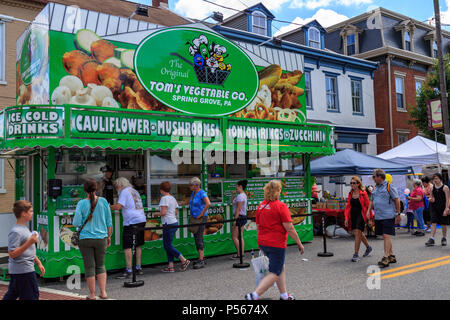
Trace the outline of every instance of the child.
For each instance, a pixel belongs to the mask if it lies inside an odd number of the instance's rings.
[[[408,197],[410,193],[410,191],[409,189],[405,189],[404,193],[405,195],[406,207],[407,223],[408,233],[411,232],[413,232],[414,224],[414,211],[409,208],[409,204]]]
[[[30,202],[23,200],[19,200],[13,204],[13,211],[17,221],[11,230],[8,236],[8,247],[9,259],[8,270],[11,277],[8,290],[2,300],[15,300],[18,298],[21,300],[39,300],[39,292],[34,264],[38,266],[42,277],[46,272],[41,262],[36,256],[36,249],[35,244],[38,240],[38,234],[35,232],[31,233],[26,224],[33,219],[33,208]]]

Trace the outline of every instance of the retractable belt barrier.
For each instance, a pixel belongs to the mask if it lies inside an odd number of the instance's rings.
[[[133,263],[132,270],[132,282],[124,282],[124,287],[138,287],[144,285],[144,281],[141,280],[139,281],[136,280],[136,236],[138,231],[147,230],[151,231],[156,230],[165,230],[175,228],[185,228],[193,226],[206,225],[214,225],[219,224],[216,222],[202,222],[202,223],[179,225],[175,226],[148,227],[144,227],[132,226],[133,237],[132,238],[132,256],[133,254],[132,263]],[[292,218],[298,217],[302,217],[313,216],[321,215],[322,219],[321,223],[323,238],[324,251],[318,253],[318,257],[329,257],[333,256],[333,253],[327,251],[326,239],[325,230],[325,215],[326,215],[324,211],[317,211],[311,214],[301,214],[291,215]],[[233,265],[234,268],[244,268],[249,267],[249,263],[244,263],[242,255],[239,255],[240,259],[240,262]],[[242,243],[241,230],[242,226],[239,224],[237,224],[239,237],[239,252],[242,252]],[[240,217],[236,219],[223,220],[219,223],[237,222],[241,219]],[[249,220],[255,221],[257,219],[253,217],[251,218],[247,217],[248,221]]]

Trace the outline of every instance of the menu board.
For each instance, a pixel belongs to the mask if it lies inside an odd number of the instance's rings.
[[[304,188],[304,177],[300,177],[278,178],[268,177],[270,178],[252,178],[247,180],[248,182],[246,190],[248,201],[260,201],[264,200],[264,187],[269,181],[274,180],[280,180],[282,185],[280,200],[286,199],[294,199],[305,198],[306,194]],[[236,187],[237,182],[242,179],[231,179],[229,180],[224,180],[222,185],[223,191],[222,189],[223,198],[224,202],[231,202],[232,194]]]

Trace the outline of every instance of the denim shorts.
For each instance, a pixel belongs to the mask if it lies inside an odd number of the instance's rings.
[[[269,259],[269,272],[270,272],[278,276],[280,276],[283,270],[283,269],[285,262],[285,257],[286,249],[282,248],[272,247],[263,246],[259,246],[259,247]]]

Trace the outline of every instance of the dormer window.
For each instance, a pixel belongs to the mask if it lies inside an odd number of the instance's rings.
[[[410,20],[404,20],[395,26],[394,29],[396,31],[401,31],[402,44],[403,50],[412,51],[414,51],[414,31],[416,27],[414,23]]]
[[[310,27],[308,31],[308,45],[311,47],[319,49],[321,48],[320,37],[321,39],[320,31],[317,29],[313,27]]]
[[[412,51],[411,48],[411,36],[410,31],[405,31],[404,36],[404,49],[408,51]]]
[[[348,24],[341,30],[340,35],[342,37],[344,52],[345,55],[349,55],[349,56],[357,54],[359,54],[359,36],[363,31],[363,30],[353,25],[349,24]]]
[[[267,36],[267,19],[266,15],[259,11],[254,11],[252,14],[252,28],[253,32],[260,35]]]

